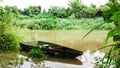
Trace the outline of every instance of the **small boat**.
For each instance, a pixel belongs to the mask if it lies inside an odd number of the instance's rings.
[[[21,49],[25,51],[29,51],[34,48],[40,48],[38,47],[42,46],[42,50],[46,52],[44,53],[49,56],[63,58],[74,58],[83,54],[83,53],[84,52],[80,51],[70,48],[60,45],[48,42],[42,41],[38,41],[34,42],[21,42],[20,45]],[[40,46],[35,46],[36,44]]]

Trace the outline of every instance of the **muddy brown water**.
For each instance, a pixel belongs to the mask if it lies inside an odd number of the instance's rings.
[[[104,52],[106,52],[106,50],[100,51],[95,51],[99,48],[103,46],[104,46],[106,36],[108,32],[108,31],[103,30],[94,31],[85,38],[83,40],[82,37],[89,31],[85,30],[54,30],[50,31],[36,30],[24,30],[20,32],[22,33],[24,37],[24,41],[37,41],[39,40],[51,42],[65,46],[81,51],[82,51],[85,53],[81,56],[79,56],[75,58],[71,59],[54,58],[50,58],[50,57],[44,60],[40,61],[29,58],[24,54],[25,53],[20,51],[16,52],[0,52],[0,68],[31,68],[94,68],[96,62],[94,58],[97,57],[102,57],[104,56]],[[107,44],[111,44],[112,42],[110,39]],[[19,63],[20,64],[16,63],[18,64],[15,63],[16,58]],[[20,63],[21,61],[22,63],[21,65]],[[13,59],[14,60],[14,64],[13,61]],[[12,62],[10,62],[11,60]]]

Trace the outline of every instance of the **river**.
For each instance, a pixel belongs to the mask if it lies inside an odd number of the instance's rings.
[[[22,51],[14,52],[0,52],[0,68],[31,68],[95,68],[96,62],[98,61],[95,61],[95,57],[102,57],[104,56],[104,52],[107,50],[97,51],[97,49],[105,45],[105,39],[108,32],[109,31],[102,30],[98,30],[94,31],[85,38],[83,40],[82,37],[89,31],[85,30],[22,30],[21,33],[23,37],[24,35],[24,41],[36,41],[41,40],[51,42],[58,44],[60,44],[64,46],[68,47],[81,51],[82,51],[85,53],[81,56],[79,56],[73,59],[69,59],[55,58],[47,58],[44,60],[32,59],[27,57],[26,53]],[[110,41],[109,39],[107,44],[108,44],[112,43],[111,39]]]

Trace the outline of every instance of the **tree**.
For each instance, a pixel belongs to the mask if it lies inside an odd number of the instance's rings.
[[[41,6],[30,6],[29,8],[25,8],[22,12],[23,15],[31,16],[32,15],[37,15],[41,13]]]
[[[71,10],[71,12],[73,15],[74,13],[76,18],[80,18],[81,16],[80,12],[84,6],[81,5],[81,0],[72,0],[74,1],[69,1],[69,4],[68,4]]]
[[[103,12],[111,8],[106,4],[107,5],[101,5],[101,6],[97,8],[97,11],[96,16],[104,17]]]
[[[49,14],[52,14],[52,16],[55,16],[59,18],[64,18],[69,17],[66,15],[68,15],[65,8],[61,7],[53,6],[55,7],[52,6],[48,11]]]
[[[69,4],[67,4],[71,7],[69,8],[76,8],[81,6],[81,0],[71,0],[73,1],[69,0]]]

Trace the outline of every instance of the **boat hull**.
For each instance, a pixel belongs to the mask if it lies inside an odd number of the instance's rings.
[[[54,49],[50,49],[50,48],[42,48],[43,51],[45,51],[45,54],[52,57],[59,57],[59,58],[74,58],[81,55],[84,53],[82,51],[78,51],[70,48],[62,46],[62,48],[57,48],[57,47],[61,47],[61,45],[55,44],[54,43],[45,42],[45,41],[38,41],[36,44],[38,44],[42,46],[42,45],[46,45],[46,44],[49,45],[49,46],[54,47]],[[32,46],[32,44],[33,42],[22,42],[20,44],[21,49],[25,51],[30,51],[31,49],[36,49],[39,48],[38,46]],[[56,47],[56,48],[55,48]]]

